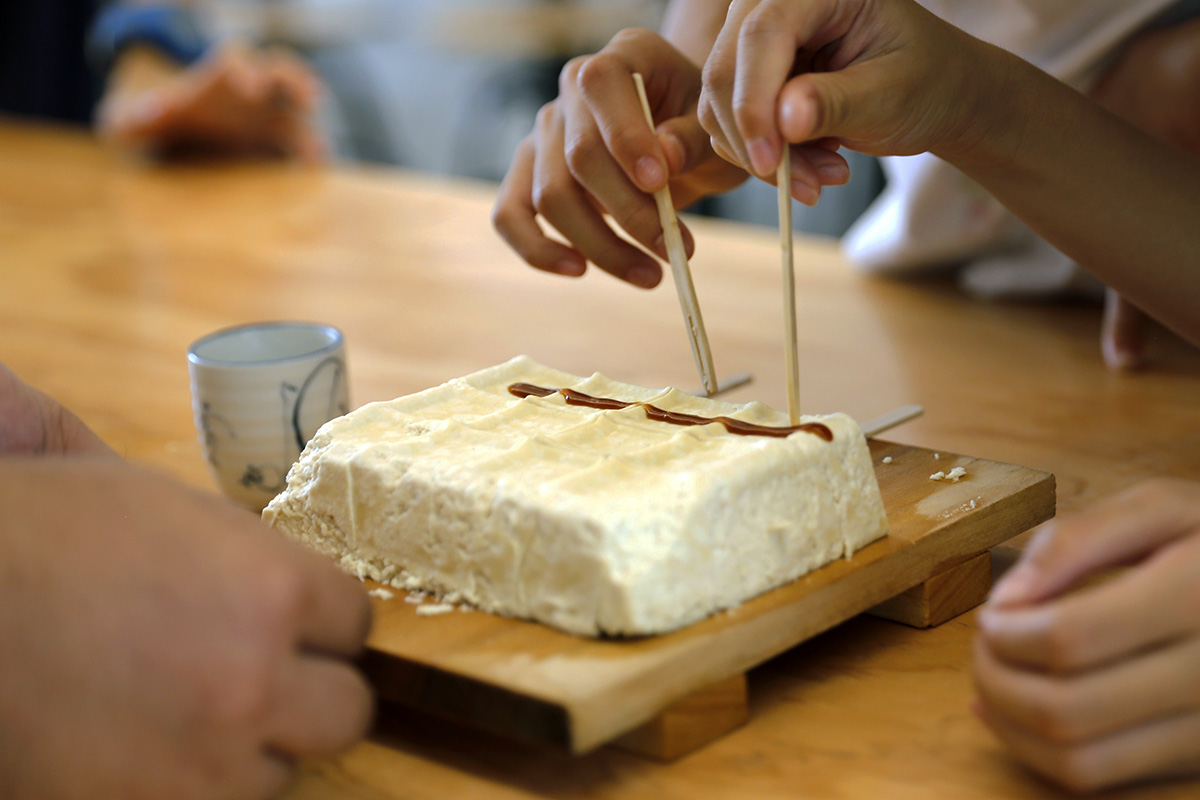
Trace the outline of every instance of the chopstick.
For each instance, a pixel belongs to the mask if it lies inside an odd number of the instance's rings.
[[[715,392],[708,392],[703,388],[699,388],[688,392],[688,394],[702,397],[706,396],[713,397],[743,386],[753,381],[753,375],[749,372],[736,374],[718,382]]]
[[[865,436],[869,438],[917,417],[923,414],[923,407],[919,405],[906,405],[882,415],[863,424],[861,428]]]
[[[799,380],[793,249],[793,237],[790,183],[791,163],[789,146],[786,140],[783,144],[783,154],[777,169],[777,180],[779,215],[779,226],[783,280],[783,296],[785,323],[785,353],[788,405],[791,424],[798,425],[800,418],[799,395]]]
[[[685,248],[668,186],[653,193],[664,232],[664,239],[674,280],[697,367],[707,395],[711,396],[719,391],[711,352],[687,260]],[[653,132],[655,126],[641,73],[634,73],[633,76],[640,102],[647,122]]]

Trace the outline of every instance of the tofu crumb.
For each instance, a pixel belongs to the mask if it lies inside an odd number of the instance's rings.
[[[368,591],[368,596],[376,597],[385,600],[391,599],[395,596],[393,592],[384,588],[376,588]]]
[[[425,595],[422,593],[415,592],[408,594],[405,598],[405,602],[415,604],[419,604],[423,602]]]
[[[970,508],[975,509],[976,507],[976,502],[973,498],[970,502]]]
[[[936,453],[936,451],[933,456],[935,460],[938,459],[940,459],[940,453]]]
[[[946,479],[946,475],[944,471],[939,471],[934,473],[929,476],[929,479],[935,481],[940,481]]]
[[[889,456],[885,456],[882,460],[883,465],[884,464],[891,464],[893,461],[893,457]]]
[[[966,470],[962,467],[953,467],[947,475],[945,476],[952,481],[957,482],[966,475]]]
[[[422,605],[416,609],[417,615],[428,616],[444,614],[452,612],[456,609],[456,606],[446,603],[440,603],[436,604]]]

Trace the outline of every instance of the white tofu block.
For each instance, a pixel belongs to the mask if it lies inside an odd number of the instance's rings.
[[[843,413],[802,419],[826,426],[833,440],[802,430],[783,438],[732,434],[719,422],[687,427],[649,418],[640,405],[611,411],[569,404],[562,393],[520,399],[508,391],[519,381],[553,389],[571,388],[596,397],[647,403],[665,410],[707,417],[726,416],[760,425],[787,426],[788,416],[758,403],[740,405],[621,383],[596,374],[586,379],[551,369],[523,356],[417,394],[365,406],[320,428],[290,472],[286,489],[264,510],[264,519],[288,535],[340,561],[348,571],[409,590],[420,589],[512,617],[532,619],[581,635],[644,635],[668,632],[735,605],[857,550],[887,533],[887,520],[865,439],[856,423]]]

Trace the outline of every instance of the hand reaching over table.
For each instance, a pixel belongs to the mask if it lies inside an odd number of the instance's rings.
[[[0,510],[0,796],[7,798],[261,798],[278,793],[290,779],[297,758],[330,754],[361,738],[371,717],[371,691],[351,662],[361,649],[369,624],[369,603],[360,585],[323,558],[279,537],[251,514],[118,459],[71,414],[0,369]]]
[[[493,216],[494,225],[512,248],[533,267],[565,275],[583,275],[587,261],[634,285],[649,289],[661,281],[661,267],[654,259],[617,235],[605,218],[606,213],[635,240],[664,260],[668,257],[652,192],[669,183],[675,204],[682,207],[705,195],[722,192],[741,183],[747,175],[714,155],[694,113],[700,89],[700,69],[667,41],[650,31],[622,31],[597,54],[574,59],[565,66],[560,77],[560,96],[542,109],[532,133],[522,142],[501,188]],[[643,74],[658,126],[653,132],[645,122],[632,77],[635,72]],[[547,237],[536,222],[540,215],[569,241],[567,246]],[[694,246],[689,231],[681,229],[689,254]]]
[[[704,68],[704,87],[699,106],[700,119],[718,152],[757,176],[770,180],[781,157],[781,147],[834,137],[844,146],[872,155],[908,155],[962,145],[976,136],[977,106],[988,102],[974,93],[969,76],[974,59],[969,38],[917,5],[910,2],[875,4],[862,0],[826,0],[797,4],[783,0],[747,0],[731,4],[729,15]]]
[[[802,4],[782,0],[746,0],[734,3],[705,66],[699,116],[719,152],[758,176],[769,177],[780,160],[784,143],[793,147],[826,140],[873,155],[904,155],[930,151],[962,170],[1051,243],[1137,306],[1195,344],[1200,344],[1200,321],[1195,298],[1200,296],[1200,232],[1194,213],[1200,205],[1200,161],[1153,139],[1018,57],[971,37],[908,0],[880,4],[862,0],[814,0]]]
[[[1019,562],[997,586],[989,604],[979,615],[981,631],[975,649],[975,676],[983,719],[1020,759],[1040,773],[1077,790],[1090,790],[1139,779],[1200,774],[1200,565],[1200,484],[1160,480],[1145,483],[1079,514],[1043,525]],[[1133,566],[1101,584],[1088,585],[1097,573],[1125,565]]]

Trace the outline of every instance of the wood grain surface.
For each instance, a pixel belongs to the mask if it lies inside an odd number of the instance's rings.
[[[346,333],[353,405],[410,393],[523,353],[577,375],[596,370],[633,384],[694,386],[694,367],[672,288],[638,291],[594,270],[576,281],[525,268],[492,233],[488,219],[495,187],[348,165],[313,171],[280,164],[154,167],[114,156],[80,133],[0,119],[0,361],[74,410],[121,453],[214,492],[192,426],[185,353],[189,342],[221,326],[263,319],[298,318],[334,323]],[[970,712],[973,613],[926,631],[860,615],[754,668],[748,675],[750,723],[683,759],[665,765],[605,747],[582,757],[503,739],[385,703],[372,737],[338,758],[307,763],[288,800],[501,800],[555,797],[678,800],[697,798],[1054,798],[1066,795],[1023,770]],[[1171,335],[1153,330],[1148,369],[1128,376],[1106,371],[1098,349],[1099,307],[1093,304],[984,304],[965,299],[950,282],[932,277],[906,282],[867,278],[850,270],[832,241],[797,236],[795,260],[805,411],[843,410],[862,420],[912,401],[926,406],[925,416],[887,434],[900,443],[1023,466],[1055,474],[1061,514],[1154,474],[1200,478],[1200,356]],[[698,241],[691,267],[720,375],[751,371],[756,381],[729,396],[785,408],[776,230],[685,218]],[[1104,798],[1194,798],[1195,781],[1136,787],[1104,794]],[[1011,563],[1014,548],[992,550],[997,571]]]

